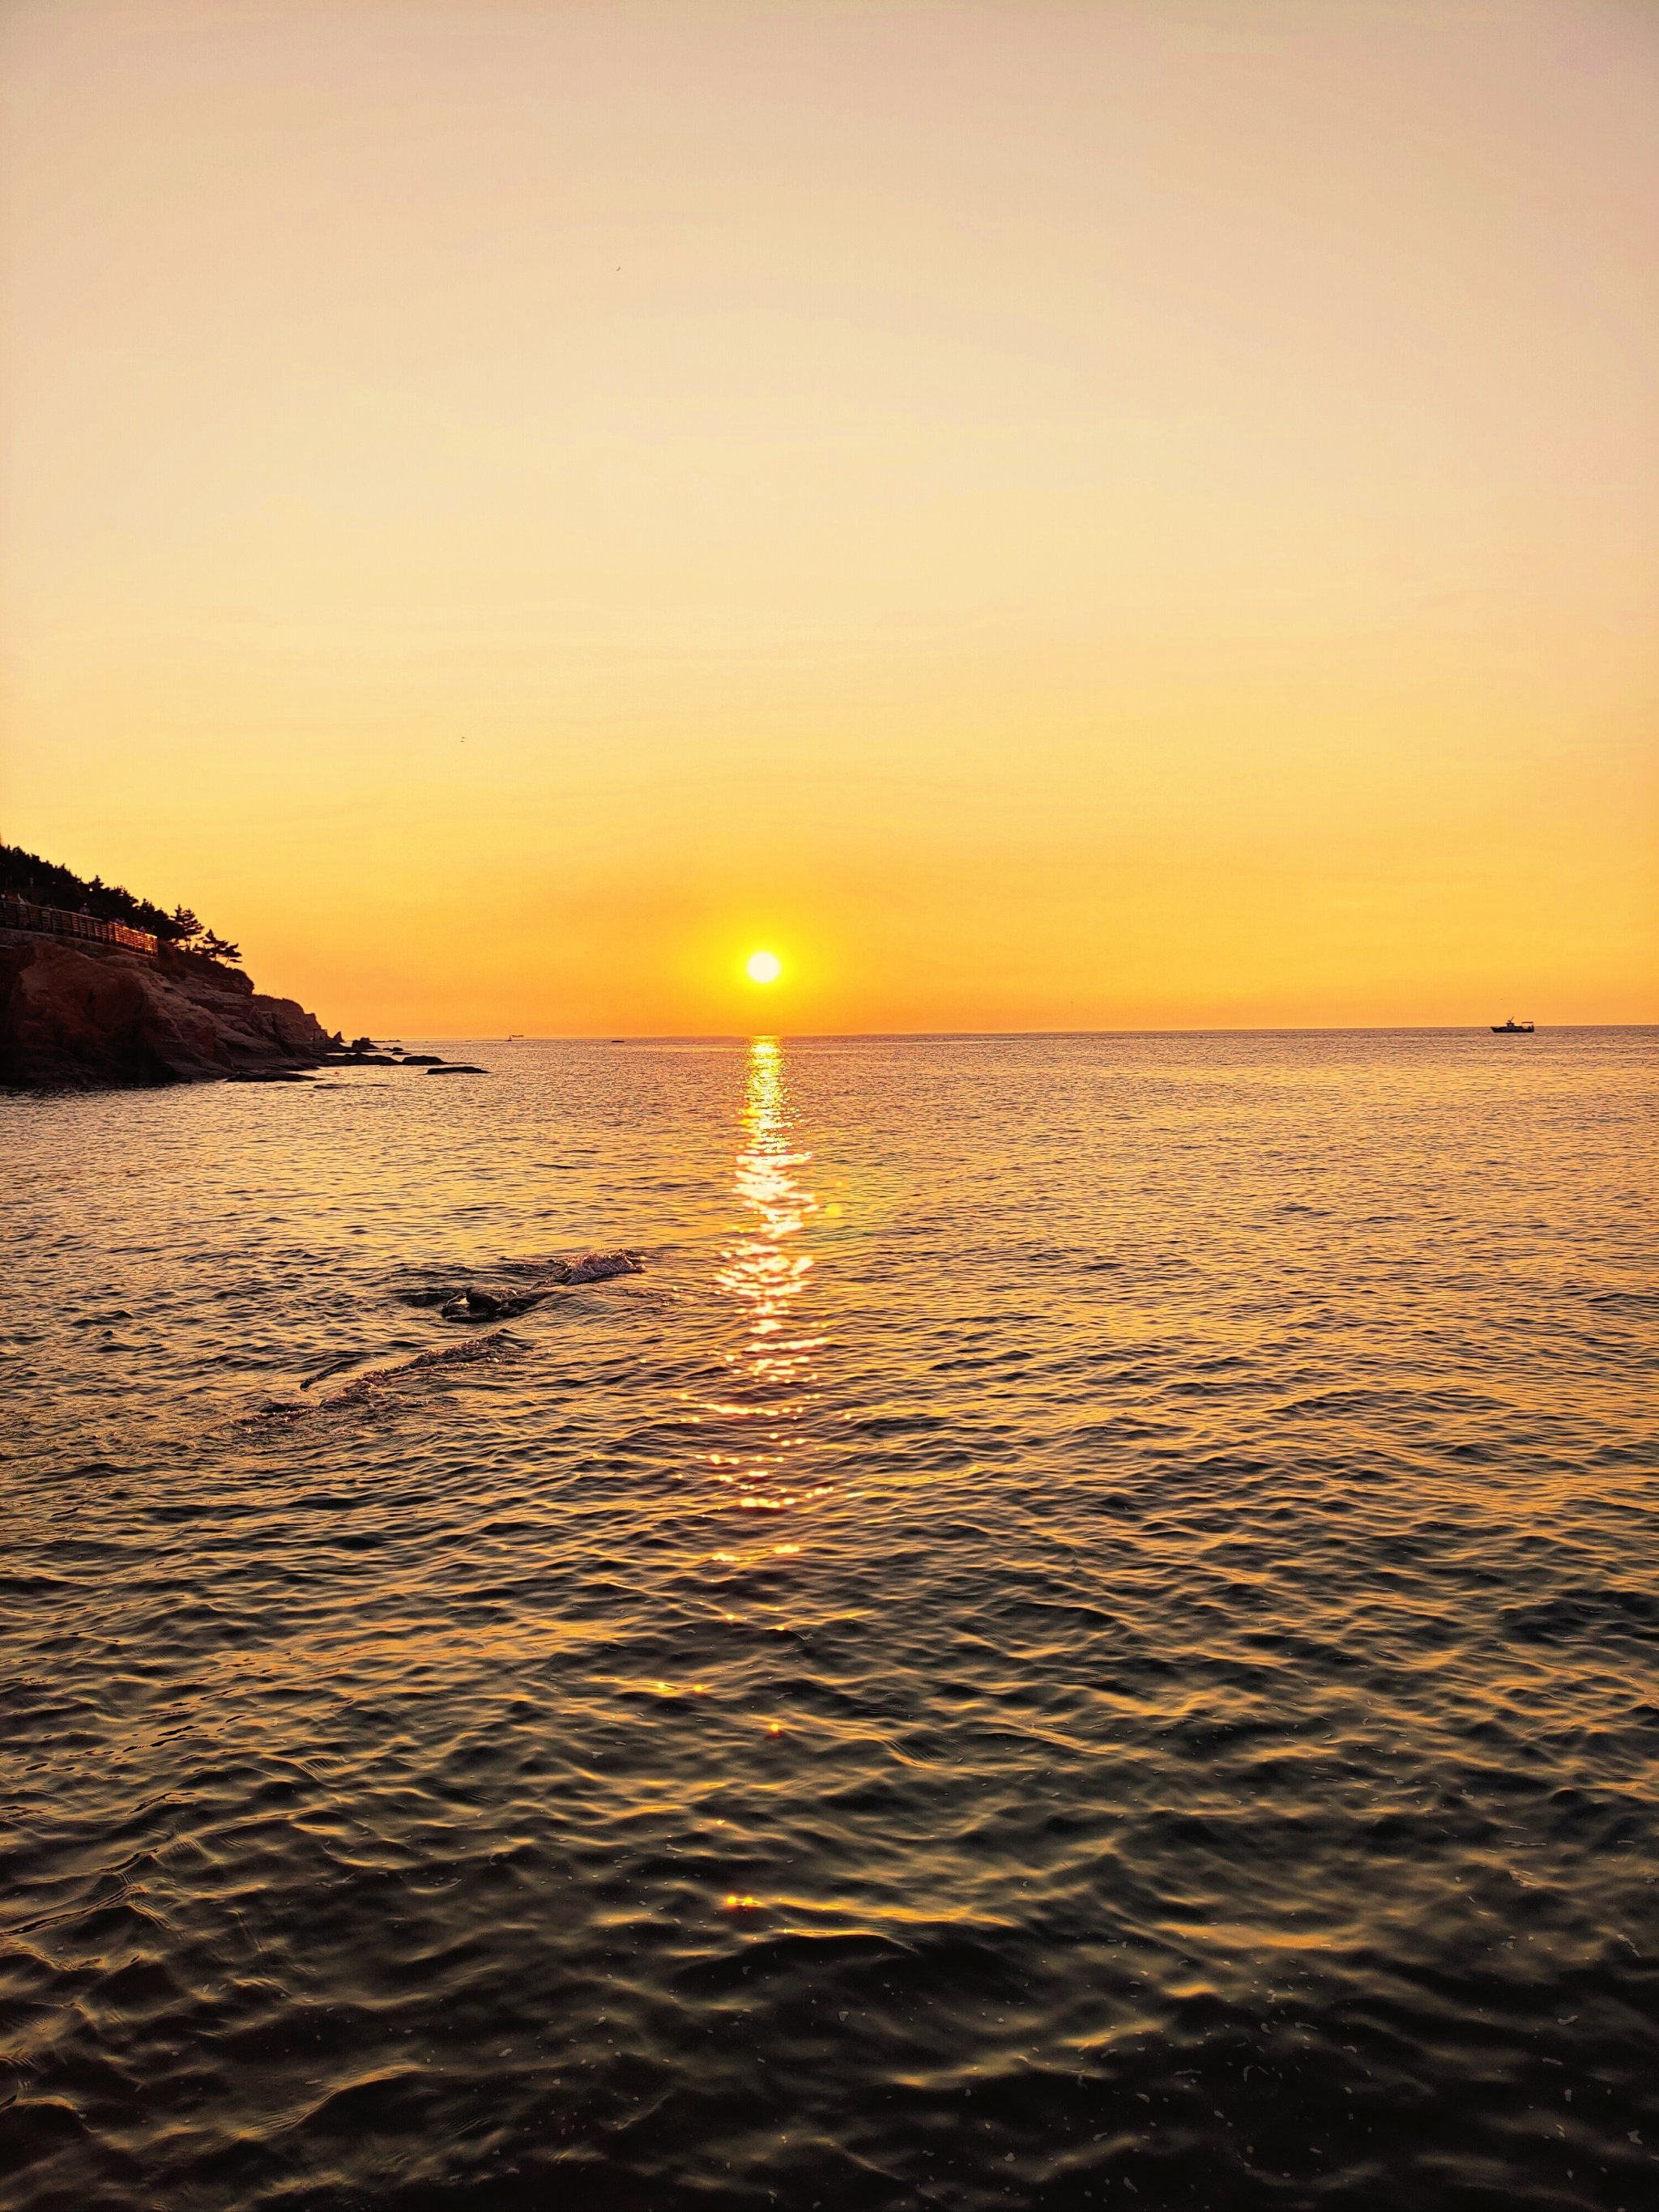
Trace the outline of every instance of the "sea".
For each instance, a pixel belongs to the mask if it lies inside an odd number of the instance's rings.
[[[446,1043],[483,1075],[361,1066],[297,1082],[0,1100],[5,1418],[0,1475],[0,2201],[9,2212],[924,2212],[1650,2208],[1659,2202],[1659,1548],[1656,1545],[1655,1030],[1463,1030]],[[507,1317],[460,1321],[418,1299],[473,1287],[547,1294]],[[590,1251],[636,1255],[638,1271],[558,1285],[559,1266]]]

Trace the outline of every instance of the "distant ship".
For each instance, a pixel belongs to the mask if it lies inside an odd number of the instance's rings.
[[[1534,1023],[1530,1020],[1518,1023],[1511,1017],[1503,1024],[1491,1024],[1492,1033],[1502,1035],[1516,1034],[1532,1034],[1534,1030]]]

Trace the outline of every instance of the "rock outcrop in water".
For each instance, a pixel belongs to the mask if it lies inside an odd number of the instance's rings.
[[[67,941],[15,930],[0,930],[0,1085],[42,1089],[149,1085],[310,1069],[318,1066],[333,1042],[317,1019],[296,1002],[257,993],[246,975],[199,956],[164,951],[157,957],[98,944]]]
[[[543,1303],[555,1289],[603,1281],[619,1275],[642,1272],[642,1262],[637,1252],[589,1250],[571,1260],[542,1263],[530,1279],[516,1284],[460,1285],[454,1283],[425,1285],[395,1293],[404,1304],[437,1308],[444,1321],[468,1322],[497,1322],[516,1316]]]
[[[480,1322],[512,1318],[539,1304],[550,1294],[548,1290],[510,1290],[473,1285],[445,1301],[439,1310],[442,1319],[452,1322]]]

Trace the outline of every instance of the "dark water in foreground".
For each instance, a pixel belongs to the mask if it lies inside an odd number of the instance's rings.
[[[482,1048],[488,1081],[352,1072],[333,1084],[0,1104],[5,1282],[4,1851],[0,1864],[0,2202],[10,2208],[495,2208],[679,2212],[684,2208],[1647,2207],[1659,2201],[1659,1925],[1650,1170],[1656,1033],[1611,1031]],[[414,1282],[489,1279],[590,1243],[641,1247],[644,1274],[560,1293],[495,1335],[396,1301]],[[348,1354],[375,1370],[464,1342],[477,1358],[299,1385]]]

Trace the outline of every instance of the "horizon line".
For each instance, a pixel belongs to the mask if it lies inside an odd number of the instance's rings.
[[[1077,1029],[798,1031],[769,1029],[725,1031],[644,1032],[419,1032],[424,1041],[437,1042],[747,1043],[764,1037],[781,1042],[935,1041],[1051,1039],[1120,1036],[1215,1036],[1481,1035],[1504,1032],[1491,1023],[1452,1024],[1243,1024]],[[1659,1018],[1639,1021],[1535,1023],[1534,1035],[1563,1031],[1659,1030]]]

